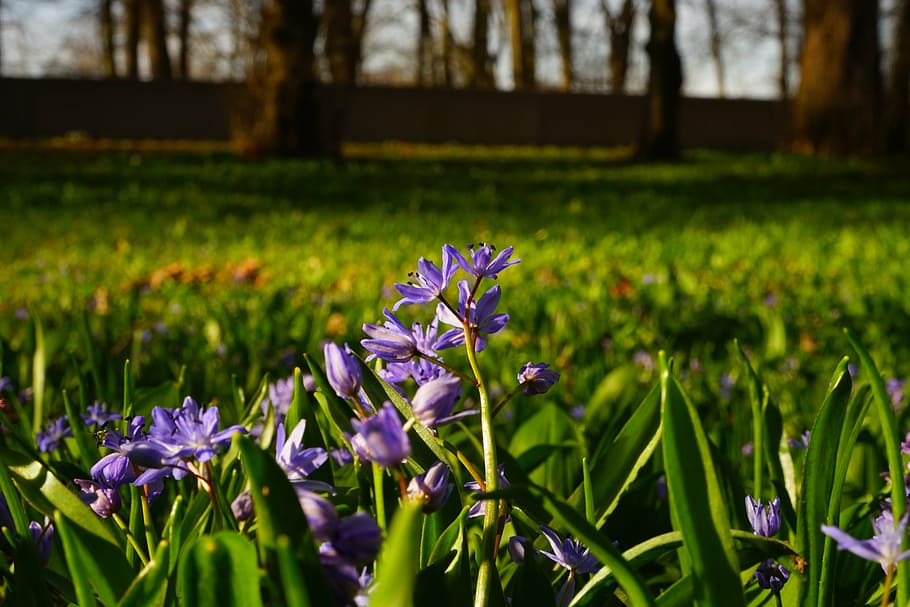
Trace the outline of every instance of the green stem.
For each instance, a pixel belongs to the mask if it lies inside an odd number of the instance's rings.
[[[428,361],[440,367],[466,381],[476,386],[477,381],[459,369],[456,368],[449,365],[439,358],[429,356],[419,351],[415,353],[417,357]]]
[[[882,601],[880,607],[886,607],[890,604],[890,599],[891,587],[895,571],[895,567],[892,565],[888,567],[888,569],[884,583],[883,596]]]
[[[485,491],[485,482],[483,478],[472,463],[468,460],[467,456],[454,445],[440,438],[440,442],[444,448],[453,453],[481,488],[482,491]]]
[[[144,552],[138,541],[129,529],[126,523],[117,513],[113,513],[112,517],[118,526],[124,533],[128,542],[135,551],[143,566],[148,565],[148,557]]]
[[[212,470],[211,461],[205,461],[203,469],[203,481],[210,496],[213,508],[215,530],[221,531],[223,526],[222,518],[216,489],[213,479],[214,475]]]
[[[385,508],[383,469],[377,464],[371,462],[375,499],[376,513],[377,523],[384,533],[387,529],[387,522]]]
[[[476,354],[474,350],[475,336],[467,320],[465,320],[464,328],[467,356],[476,380],[479,395],[485,480],[484,487],[486,492],[496,491],[498,484],[498,473],[492,411],[486,387],[477,362]],[[478,575],[474,606],[483,607],[489,604],[497,549],[497,539],[499,520],[499,500],[488,500],[484,506],[483,529],[482,535],[483,545]]]
[[[152,554],[155,546],[157,546],[157,541],[154,532],[154,525],[148,501],[148,485],[142,485],[142,494],[140,497],[140,501],[142,509],[143,519],[143,525],[145,533],[148,554]]]
[[[517,385],[508,393],[501,399],[499,400],[493,408],[492,414],[494,418],[504,406],[523,388],[524,384],[522,383]]]

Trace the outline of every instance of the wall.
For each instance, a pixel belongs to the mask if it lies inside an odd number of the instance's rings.
[[[456,142],[469,144],[606,146],[634,144],[639,132],[644,101],[640,97],[546,92],[518,92],[373,87],[343,88],[324,86],[320,90],[326,128],[338,133],[348,142],[400,141],[434,143]],[[236,84],[195,82],[135,82],[112,80],[0,79],[0,137],[54,137],[77,131],[96,138],[219,140],[230,139],[232,102],[242,91]],[[686,98],[681,109],[681,142],[684,147],[767,150],[773,149],[784,133],[785,115],[779,103],[771,101]]]

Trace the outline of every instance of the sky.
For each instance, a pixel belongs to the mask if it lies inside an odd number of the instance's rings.
[[[2,6],[0,38],[4,75],[28,76],[73,74],[74,66],[91,62],[99,47],[94,21],[86,15],[86,0],[0,0]],[[779,49],[775,37],[773,0],[719,0],[721,28],[724,34],[725,88],[728,97],[776,98]],[[373,0],[365,46],[363,74],[372,81],[381,81],[392,72],[411,74],[418,21],[413,0]],[[695,96],[717,96],[719,86],[709,52],[704,0],[678,0],[677,37],[684,68],[684,93]],[[600,0],[573,0],[575,71],[580,80],[590,83],[602,81],[606,72],[607,50]],[[545,86],[559,83],[560,71],[550,0],[538,0],[538,80]],[[635,27],[630,83],[633,92],[642,90],[648,73],[644,48],[648,32],[647,16],[640,10]],[[511,89],[509,48],[505,41],[501,10],[497,10],[491,30],[491,47],[499,52],[495,71],[499,88]],[[204,47],[214,54],[227,22],[224,12],[203,8],[196,10],[196,32],[205,32]],[[469,41],[473,0],[449,0],[455,41],[465,44]],[[218,63],[200,69],[210,77],[219,75]],[[430,0],[433,16],[441,13],[439,0]],[[791,53],[797,44],[795,26]],[[799,1],[789,0],[795,13]],[[621,0],[606,0],[614,7]]]

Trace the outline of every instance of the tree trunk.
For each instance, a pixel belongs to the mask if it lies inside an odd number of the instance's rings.
[[[554,0],[554,10],[560,53],[563,82],[563,90],[570,91],[573,82],[572,61],[571,28],[571,0]]]
[[[521,57],[523,66],[524,88],[533,90],[536,86],[536,10],[533,0],[521,0],[521,9],[523,12],[521,23],[522,52]]]
[[[189,40],[192,15],[193,0],[180,0],[178,18],[178,38],[179,42],[178,61],[178,77],[182,80],[189,80],[189,54],[190,40]]]
[[[710,49],[716,72],[718,92],[718,96],[722,98],[725,97],[725,76],[724,63],[722,53],[722,43],[721,34],[718,21],[716,0],[704,0],[706,13],[708,19],[710,36]]]
[[[790,58],[788,40],[788,14],[786,0],[774,0],[775,9],[778,25],[779,65],[778,85],[780,98],[783,102],[789,100],[790,94],[789,74]]]
[[[163,0],[145,0],[145,8],[143,19],[145,26],[145,39],[151,74],[153,80],[172,80],[172,72],[167,43],[166,21]]]
[[[453,41],[450,27],[449,16],[449,0],[442,0],[442,7],[443,13],[440,25],[441,50],[442,76],[443,83],[445,87],[450,88],[453,86],[452,64],[452,56]]]
[[[432,85],[434,81],[433,58],[433,45],[432,32],[430,28],[430,24],[427,0],[418,0],[419,25],[417,55],[417,82],[418,86],[427,86]]]
[[[647,160],[668,160],[677,159],[680,153],[678,136],[680,93],[682,82],[682,68],[675,41],[675,29],[676,19],[675,0],[652,0],[649,16],[651,32],[647,48],[650,66],[646,108],[643,133],[639,151],[640,158]]]
[[[363,54],[363,41],[367,26],[367,21],[371,4],[371,0],[363,0],[361,7],[361,12],[353,14],[352,29],[353,43],[354,47],[353,68],[353,79],[356,81],[361,69]]]
[[[139,76],[139,70],[138,61],[140,37],[141,17],[142,8],[141,5],[142,0],[125,0],[124,4],[126,21],[126,43],[127,77],[135,81]]]
[[[881,78],[879,67],[878,0],[804,0],[804,38],[801,56],[801,80],[794,103],[794,144],[796,149],[816,153],[849,154],[870,153],[880,148]]]
[[[325,23],[326,38],[325,43],[325,50],[329,66],[330,75],[333,83],[345,85],[353,84],[355,76],[355,46],[351,0],[326,0],[324,6],[322,17]]]
[[[895,24],[893,48],[889,72],[885,119],[885,152],[898,153],[910,150],[910,142],[908,138],[908,107],[910,103],[910,0],[900,0]]]
[[[528,88],[523,57],[524,47],[522,34],[524,27],[523,21],[522,0],[503,0],[508,26],[511,55],[513,86],[515,90]]]
[[[619,15],[613,15],[608,4],[608,0],[600,0],[605,19],[606,29],[609,33],[610,54],[608,62],[611,94],[620,95],[625,93],[625,87],[629,64],[629,52],[632,29],[635,17],[635,11],[634,0],[624,0]]]
[[[260,152],[296,156],[315,156],[338,153],[333,141],[327,141],[321,136],[319,107],[314,70],[314,43],[318,26],[318,18],[313,12],[313,0],[267,0],[263,6],[260,38],[265,50],[265,63],[260,82],[252,82],[251,95],[260,95],[254,136]]]
[[[490,59],[488,45],[488,32],[490,13],[490,7],[489,0],[475,0],[475,8],[473,26],[470,86],[477,88],[491,88],[495,85],[490,64]]]
[[[115,78],[117,75],[116,60],[116,51],[114,41],[114,30],[112,10],[113,0],[101,0],[99,8],[99,21],[104,67],[104,73],[107,78]]]

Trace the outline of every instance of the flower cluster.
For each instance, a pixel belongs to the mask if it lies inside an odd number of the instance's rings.
[[[747,517],[755,534],[764,537],[771,537],[777,534],[780,528],[780,497],[775,497],[769,504],[763,504],[760,498],[756,501],[752,496],[746,496],[745,501]],[[772,559],[768,559],[759,565],[754,574],[756,580],[761,588],[769,590],[774,594],[779,594],[790,575],[789,570]]]

